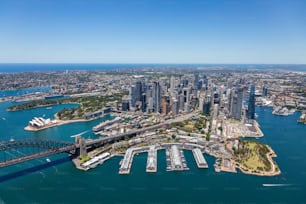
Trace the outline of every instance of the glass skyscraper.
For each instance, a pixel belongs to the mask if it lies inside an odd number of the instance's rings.
[[[255,119],[255,87],[253,83],[250,88],[250,92],[248,105],[247,118],[250,119]]]

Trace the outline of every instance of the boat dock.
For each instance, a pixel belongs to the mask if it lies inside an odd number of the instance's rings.
[[[129,148],[126,152],[122,161],[121,166],[119,169],[119,174],[128,174],[130,173],[131,165],[132,167],[133,158],[136,153],[140,153],[149,151],[150,147],[148,146],[144,146],[146,147]]]
[[[186,161],[184,154],[183,149],[191,150],[196,161],[198,168],[208,168],[208,165],[203,155],[202,151],[204,151],[204,147],[187,143],[186,144],[174,143],[164,143],[160,145],[145,146],[133,148],[129,148],[126,152],[123,158],[120,163],[119,174],[129,174],[132,164],[134,155],[140,153],[144,152],[148,152],[146,167],[146,172],[157,172],[157,151],[161,149],[165,149],[166,155],[166,165],[167,163],[166,171],[176,171],[189,170]]]
[[[150,146],[150,148],[148,152],[147,163],[146,168],[146,172],[157,172],[157,150],[154,145],[152,146]]]
[[[198,168],[208,168],[208,165],[203,155],[203,154],[199,148],[196,148],[192,150],[193,154],[194,157],[197,164]]]
[[[171,146],[168,151],[169,151],[170,160],[171,170],[175,171],[188,170],[188,169],[185,158],[183,152],[183,150],[177,145],[171,145]]]

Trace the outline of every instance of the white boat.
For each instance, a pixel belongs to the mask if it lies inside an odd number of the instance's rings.
[[[46,158],[46,161],[49,163],[52,161],[48,158]]]

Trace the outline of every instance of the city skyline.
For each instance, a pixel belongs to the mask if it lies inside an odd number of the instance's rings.
[[[306,46],[306,34],[305,15],[306,2],[301,0],[289,1],[152,1],[99,1],[93,0],[89,2],[81,1],[10,1],[0,0],[0,20],[1,24],[0,33],[0,63],[144,63],[215,64],[305,64]]]

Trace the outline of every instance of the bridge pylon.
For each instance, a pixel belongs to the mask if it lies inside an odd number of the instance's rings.
[[[75,142],[78,147],[79,145],[79,156],[82,157],[87,155],[87,149],[85,141],[84,137],[83,139],[79,134],[78,136],[76,136]]]

